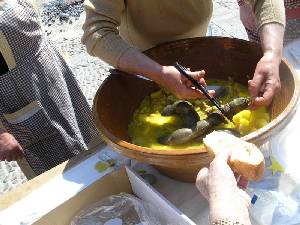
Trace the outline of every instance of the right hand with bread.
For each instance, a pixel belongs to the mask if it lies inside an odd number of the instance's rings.
[[[214,131],[208,135],[202,140],[210,156],[214,158],[210,165],[210,167],[201,169],[197,176],[196,185],[199,190],[209,203],[210,208],[211,224],[223,224],[219,221],[232,221],[227,224],[235,224],[235,221],[245,225],[251,224],[249,217],[250,197],[244,190],[247,186],[248,180],[257,181],[263,177],[265,164],[263,155],[258,148],[254,145],[234,136],[224,132]],[[239,176],[240,179],[237,181],[235,176]]]
[[[234,225],[236,221],[240,224],[248,225],[251,224],[248,210],[250,206],[250,198],[248,194],[243,190],[247,185],[247,181],[242,176],[238,183],[233,172],[227,163],[230,157],[231,153],[230,149],[227,149],[217,154],[215,158],[211,163],[209,168],[205,168],[201,169],[197,176],[196,185],[199,190],[206,199],[208,200],[210,209],[210,216],[211,224],[220,224],[217,222],[224,221],[230,221]]]

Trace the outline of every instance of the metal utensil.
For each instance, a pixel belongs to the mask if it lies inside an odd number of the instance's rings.
[[[199,83],[193,78],[189,75],[188,75],[186,71],[188,71],[187,68],[186,68],[178,63],[177,61],[175,64],[175,68],[193,84],[195,88],[196,88],[202,92],[209,100],[212,104],[216,106],[223,115],[227,118],[226,113],[219,102],[214,98],[209,95],[208,91],[203,85]]]

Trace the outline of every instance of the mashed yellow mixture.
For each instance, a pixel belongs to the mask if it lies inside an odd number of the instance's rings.
[[[134,144],[155,149],[168,150],[172,149],[195,148],[199,147],[203,145],[202,141],[193,141],[185,144],[173,146],[168,146],[158,143],[158,138],[170,134],[177,129],[181,128],[182,123],[180,118],[176,116],[162,116],[160,113],[166,105],[172,104],[178,100],[176,97],[162,89],[152,93],[143,100],[138,108],[135,112],[132,120],[128,127],[129,131],[129,135],[133,144]],[[234,128],[243,136],[264,126],[269,122],[270,118],[266,107],[262,107],[256,111],[244,110],[234,116],[232,122],[224,123],[215,128]],[[242,97],[248,97],[248,91],[246,87],[236,82],[219,80],[210,80],[207,82],[211,85],[220,85],[226,87],[227,91],[227,94],[219,100],[222,104],[228,103],[235,98]],[[203,99],[189,101],[194,105],[194,106],[201,119],[206,119],[208,113],[216,109],[207,100]]]

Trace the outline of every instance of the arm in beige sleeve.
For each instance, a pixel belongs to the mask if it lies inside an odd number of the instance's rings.
[[[254,0],[251,1],[256,17],[260,37],[263,56],[258,63],[252,80],[248,82],[249,93],[254,102],[254,107],[265,105],[269,105],[275,95],[280,89],[279,67],[282,56],[285,21],[285,13],[283,0]]]
[[[121,22],[121,16],[122,12],[125,8],[123,0],[103,0],[99,1],[95,0],[85,0],[86,20],[83,26],[84,34],[81,41],[86,45],[88,51],[91,55],[96,56],[118,69],[131,73],[143,75],[159,83],[160,85],[159,74],[161,73],[162,67],[157,63],[146,56],[137,49],[125,42],[119,34],[118,28]]]
[[[283,40],[285,23],[285,15],[284,0],[257,0],[256,4],[254,8],[255,13],[257,20],[257,24],[261,40],[262,49],[264,53],[271,52],[275,54],[281,60],[283,44]]]
[[[84,33],[82,41],[86,46],[89,53],[100,58],[106,62],[121,70],[134,74],[138,74],[148,78],[154,81],[158,84],[166,88],[179,98],[195,98],[204,97],[201,92],[186,86],[179,72],[173,66],[163,66],[157,63],[123,40],[119,34],[118,27],[120,25],[122,12],[125,9],[124,0],[86,0],[85,3],[86,17],[86,21],[83,27]],[[200,71],[190,73],[195,76],[195,78],[204,83],[203,77],[204,73]]]
[[[118,27],[120,26],[121,20],[121,15],[124,8],[124,0],[86,0],[85,2],[86,20],[83,26],[84,33],[82,39],[82,43],[86,45],[88,53],[92,55],[100,58],[114,67],[118,67],[118,62],[122,54],[132,47],[122,39],[119,35]]]
[[[118,69],[135,74],[140,74],[149,78],[160,84],[159,76],[163,67],[146,56],[137,49],[125,42],[119,34],[118,28],[121,22],[121,15],[124,8],[124,0],[85,0],[86,20],[83,27],[84,31],[84,34],[81,41],[86,45],[89,54],[96,56]]]

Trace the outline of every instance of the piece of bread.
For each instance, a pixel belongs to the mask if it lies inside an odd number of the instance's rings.
[[[265,165],[264,157],[260,150],[253,144],[245,141],[239,138],[225,132],[215,131],[206,136],[203,140],[205,146],[208,151],[209,155],[214,158],[219,152],[229,147],[232,151],[232,153],[228,163],[232,170],[236,172],[251,181],[258,181],[263,177]]]

